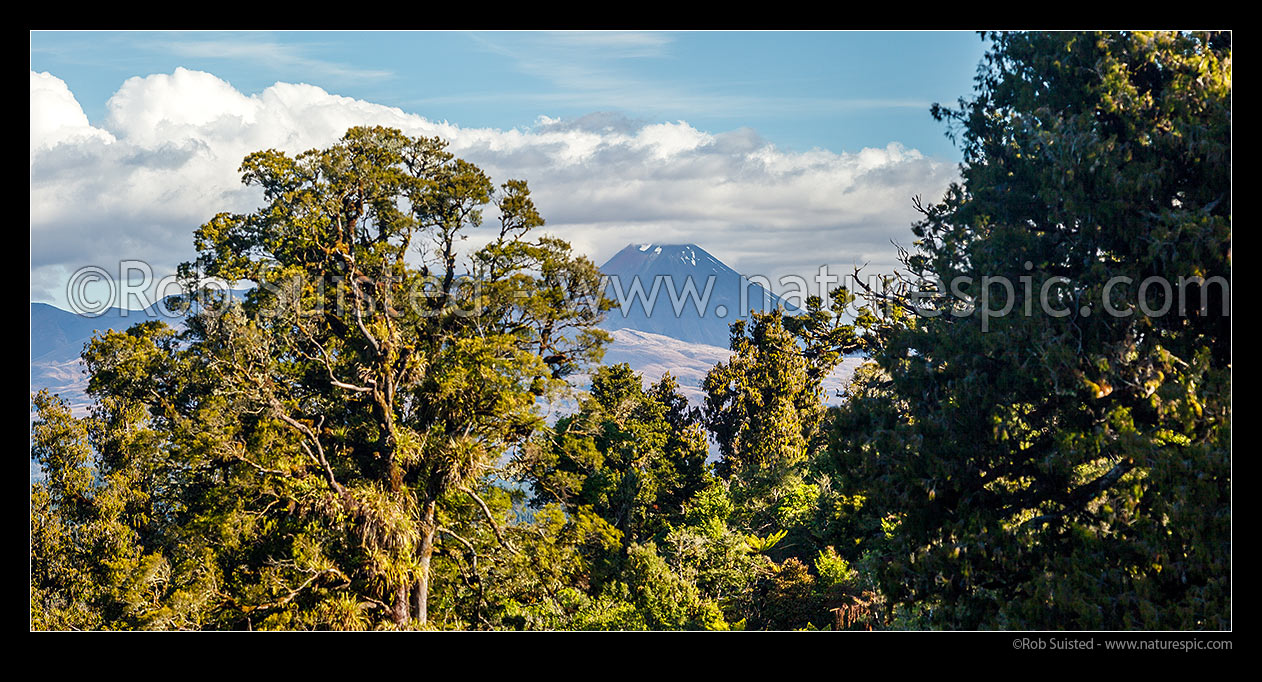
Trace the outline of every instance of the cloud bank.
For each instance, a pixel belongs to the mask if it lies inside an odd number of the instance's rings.
[[[353,125],[388,125],[413,135],[443,136],[454,153],[485,168],[497,183],[514,177],[528,180],[549,230],[601,262],[629,242],[695,242],[744,274],[813,276],[821,264],[846,273],[851,264],[868,262],[875,271],[894,266],[894,250],[888,241],[911,242],[912,196],[937,199],[957,172],[952,162],[925,156],[898,143],[849,153],[816,149],[803,152],[780,150],[748,129],[714,132],[700,131],[685,122],[644,122],[602,112],[567,121],[543,116],[530,128],[505,130],[463,127],[374,103],[338,96],[312,85],[279,83],[251,96],[209,73],[180,69],[173,73],[131,78],[108,100],[105,120],[93,126],[64,82],[49,73],[31,73],[30,214],[32,299],[61,303],[66,274],[86,264],[114,268],[121,259],[148,260],[160,276],[192,256],[192,230],[219,211],[248,211],[258,206],[260,195],[240,184],[237,169],[245,154],[270,147],[294,153],[332,143]]]

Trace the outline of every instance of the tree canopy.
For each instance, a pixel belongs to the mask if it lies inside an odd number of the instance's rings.
[[[883,303],[927,310],[907,317],[873,358],[878,368],[834,427],[834,455],[881,515],[898,525],[879,570],[882,589],[892,600],[941,627],[1118,628],[1222,628],[1230,623],[1230,322],[1226,286],[1230,273],[1230,37],[1222,34],[1138,33],[1006,33],[995,35],[973,98],[933,113],[951,126],[965,153],[961,179],[938,204],[925,206],[906,265],[912,278],[944,283],[965,295],[914,299],[895,293]],[[1170,298],[1183,277],[1193,303],[1184,308]],[[987,292],[984,277],[1005,278],[1016,286]],[[1007,304],[1015,313],[994,317]]]
[[[805,310],[757,312],[731,326],[730,355],[703,378],[704,403],[691,406],[676,378],[598,364],[610,335],[597,328],[609,304],[596,266],[550,235],[524,181],[495,184],[477,167],[450,154],[443,141],[357,126],[330,147],[292,155],[270,149],[247,156],[240,173],[264,200],[254,212],[216,215],[194,233],[197,259],[182,266],[188,314],[179,329],[155,321],[98,336],[84,351],[92,410],[78,417],[54,395],[35,393],[30,452],[42,475],[31,486],[31,613],[33,629],[1222,629],[1231,627],[1231,56],[1230,33],[994,33],[972,97],[931,110],[964,152],[960,178],[937,203],[920,202],[901,270],[874,287],[809,298]],[[837,406],[824,402],[823,381],[847,355],[865,358]],[[208,283],[249,283],[243,300],[213,293]]]
[[[598,358],[606,334],[593,327],[606,307],[595,266],[557,239],[530,237],[542,221],[523,182],[510,181],[497,188],[477,167],[452,156],[438,139],[410,138],[390,128],[354,128],[333,147],[292,156],[273,150],[251,154],[242,165],[243,181],[261,188],[266,205],[251,214],[219,214],[196,232],[199,258],[181,268],[194,289],[202,277],[255,283],[243,304],[203,298],[179,335],[157,324],[104,335],[86,351],[93,393],[106,423],[131,414],[161,442],[161,463],[120,486],[164,486],[161,499],[146,499],[140,545],[167,573],[155,602],[175,618],[227,627],[284,627],[427,623],[431,563],[446,496],[463,495],[491,514],[477,491],[506,454],[543,421],[535,404],[579,366]],[[487,206],[499,218],[486,245],[463,260],[458,247],[468,231],[479,228]],[[99,478],[130,466],[134,451],[99,443]],[[132,615],[141,624],[156,617],[148,606]]]

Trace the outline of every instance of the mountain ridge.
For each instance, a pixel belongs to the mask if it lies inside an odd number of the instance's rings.
[[[748,319],[750,313],[736,314],[745,307],[767,311],[779,306],[792,313],[798,309],[740,274],[696,244],[649,244],[629,244],[600,267],[607,278],[605,294],[619,303],[600,326],[615,335],[605,354],[605,364],[627,363],[649,383],[656,381],[668,370],[680,381],[681,389],[696,406],[702,404],[701,379],[714,365],[731,357],[729,325],[737,319]],[[79,315],[44,303],[31,303],[31,391],[47,388],[65,398],[76,411],[87,410],[86,379],[79,355],[95,333],[107,329],[122,330],[146,320],[162,319],[177,327],[181,316],[171,314],[161,301],[144,310],[109,309],[96,316]],[[832,399],[854,369],[849,363],[827,382],[826,399]],[[743,301],[740,287],[746,287]]]
[[[608,260],[600,269],[607,279],[605,295],[616,302],[601,326],[607,330],[634,329],[689,342],[728,348],[730,336],[729,326],[738,319],[748,319],[750,309],[765,312],[780,307],[794,313],[797,308],[728,266],[696,244],[629,244]]]

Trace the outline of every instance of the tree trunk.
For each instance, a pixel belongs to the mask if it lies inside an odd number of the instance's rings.
[[[391,616],[394,623],[401,628],[408,624],[410,617],[408,605],[408,595],[409,591],[407,585],[402,585],[397,590]]]
[[[421,540],[419,551],[419,562],[420,568],[416,588],[416,617],[419,624],[424,625],[428,622],[428,597],[431,559],[434,547],[434,540],[437,528],[435,515],[436,507],[436,501],[426,501],[422,509]]]

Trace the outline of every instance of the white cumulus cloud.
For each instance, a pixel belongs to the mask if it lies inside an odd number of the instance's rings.
[[[528,180],[550,230],[601,262],[629,242],[695,242],[743,273],[773,276],[789,273],[811,275],[824,263],[842,272],[854,262],[888,270],[895,262],[890,240],[909,242],[913,195],[936,200],[956,173],[954,165],[897,144],[850,153],[815,149],[803,153],[779,149],[748,129],[703,132],[684,122],[642,122],[603,112],[568,121],[541,116],[533,127],[507,130],[464,127],[370,102],[338,96],[313,85],[278,83],[257,94],[244,94],[213,74],[182,69],[127,80],[107,103],[106,120],[93,127],[65,83],[49,73],[31,73],[31,294],[33,299],[62,303],[65,276],[78,267],[95,264],[109,269],[125,258],[150,261],[159,277],[192,256],[192,230],[219,211],[248,211],[258,205],[259,194],[240,185],[237,169],[246,153],[272,147],[294,153],[332,143],[353,125],[388,125],[414,135],[443,136],[455,153],[485,168],[498,183],[513,177]]]
[[[109,133],[91,126],[80,105],[64,82],[46,72],[40,73],[30,72],[30,114],[31,156],[33,161],[37,149],[46,149],[62,143],[95,141],[111,143],[114,139]]]

